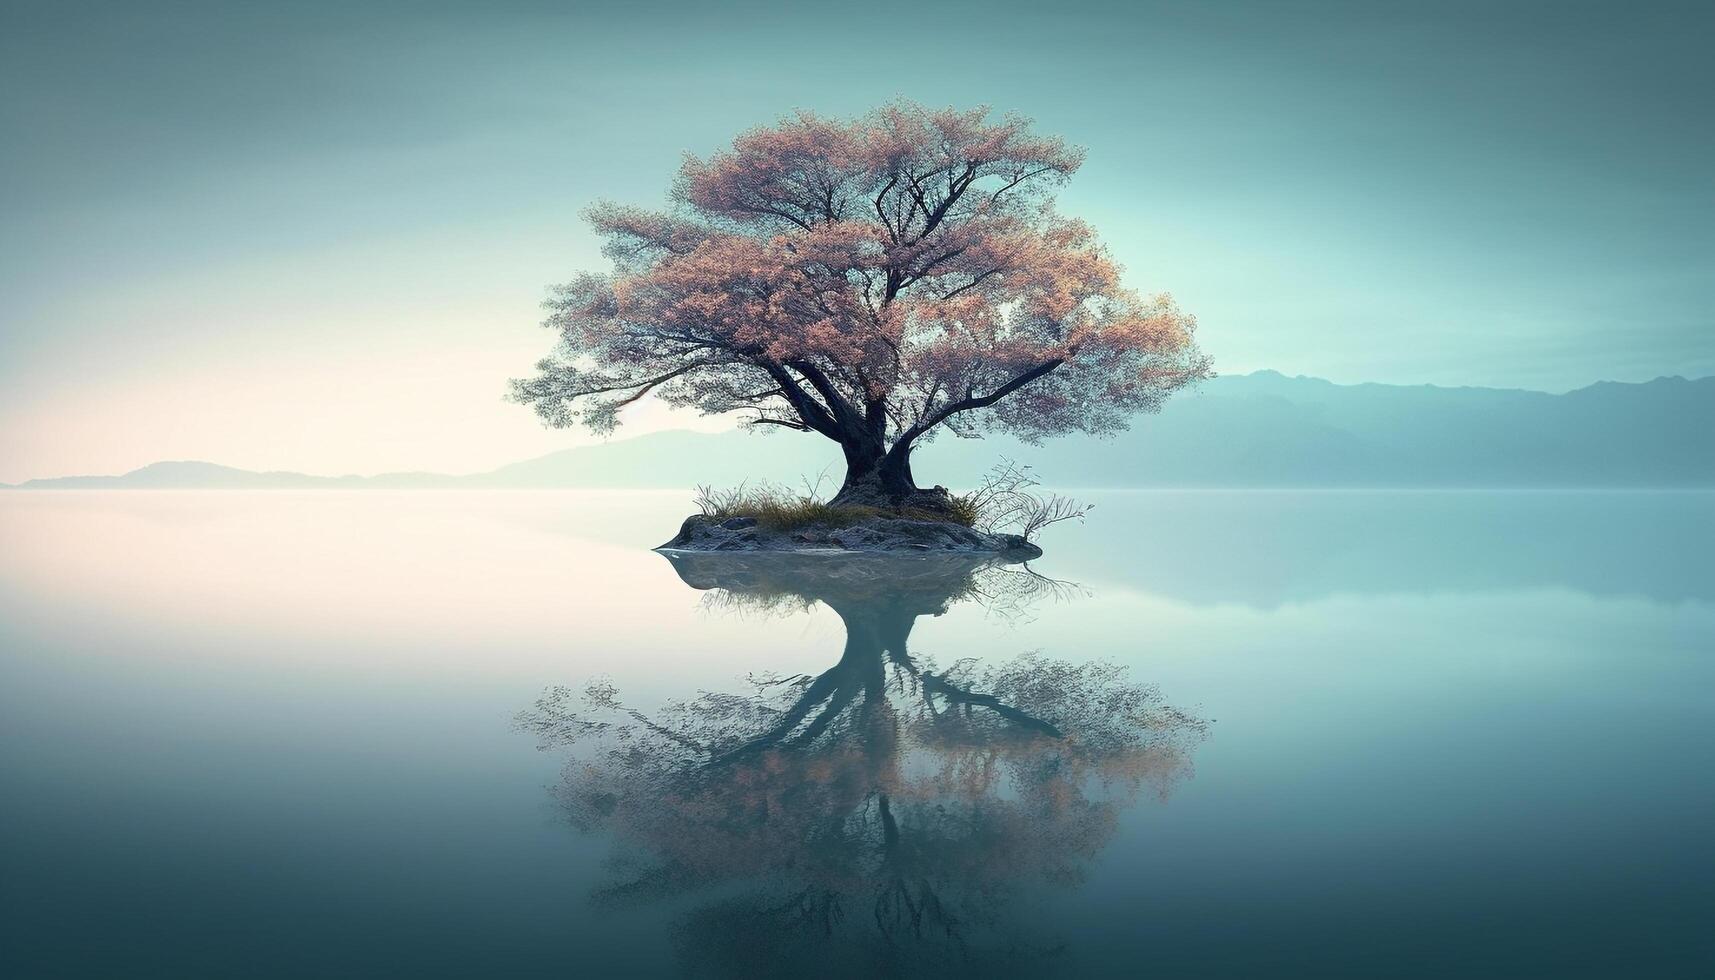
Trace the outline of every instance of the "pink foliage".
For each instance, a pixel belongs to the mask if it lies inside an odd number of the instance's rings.
[[[1022,118],[992,121],[988,110],[932,110],[901,101],[848,121],[805,113],[741,134],[727,151],[685,161],[667,214],[603,203],[588,213],[616,266],[610,275],[583,275],[553,293],[546,323],[561,335],[557,351],[514,391],[550,424],[611,429],[620,409],[648,393],[707,413],[744,412],[751,422],[811,430],[873,454],[903,451],[944,424],[962,435],[1004,429],[1030,440],[1072,431],[1109,433],[1210,372],[1193,339],[1195,322],[1165,295],[1141,296],[1123,287],[1121,270],[1085,223],[1055,215],[1048,194],[1079,167],[1083,152],[1056,138],[1033,135]]]

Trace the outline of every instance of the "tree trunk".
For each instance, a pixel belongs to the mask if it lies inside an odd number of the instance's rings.
[[[847,471],[842,486],[831,502],[836,505],[873,507],[890,510],[911,510],[943,515],[950,511],[950,494],[943,488],[922,489],[915,484],[910,465],[911,445],[896,445],[890,452],[872,444],[843,444],[847,463]]]

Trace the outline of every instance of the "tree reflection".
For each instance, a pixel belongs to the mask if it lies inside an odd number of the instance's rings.
[[[746,693],[704,692],[647,714],[625,704],[609,682],[550,690],[519,722],[546,746],[574,752],[558,791],[575,826],[614,834],[625,850],[594,897],[608,906],[702,898],[700,906],[675,915],[674,940],[686,964],[713,976],[812,972],[821,976],[979,969],[1056,951],[1008,909],[1033,885],[1075,885],[1115,831],[1118,814],[1146,790],[1163,798],[1190,769],[1190,753],[1206,733],[1206,723],[1165,704],[1156,687],[1129,683],[1122,668],[1028,654],[997,665],[965,660],[942,668],[908,647],[913,623],[960,600],[983,601],[1009,615],[1060,585],[1022,569],[953,558],[841,560],[782,555],[676,555],[671,560],[687,584],[710,591],[713,606],[769,610],[821,601],[835,611],[846,627],[845,647],[837,663],[816,675],[753,675]]]

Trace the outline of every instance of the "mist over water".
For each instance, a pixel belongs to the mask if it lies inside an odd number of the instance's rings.
[[[1033,580],[1016,569],[843,575],[810,568],[689,568],[652,552],[689,508],[677,492],[361,492],[47,492],[0,495],[0,973],[23,976],[755,976],[745,950],[775,952],[775,965],[947,975],[1698,976],[1715,960],[1710,712],[1715,694],[1715,493],[1102,492],[1088,524],[1051,531]],[[814,692],[795,728],[778,724]]]

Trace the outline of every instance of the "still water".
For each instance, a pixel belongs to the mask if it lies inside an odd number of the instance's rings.
[[[1715,959],[1715,739],[1715,495],[1692,493],[1101,493],[1088,525],[1051,530],[1030,569],[949,564],[670,559],[650,552],[689,508],[681,494],[18,492],[0,495],[0,974],[7,977],[1187,976],[1707,976]]]

